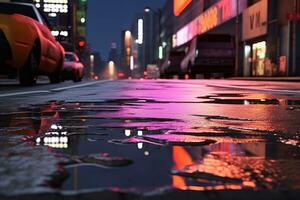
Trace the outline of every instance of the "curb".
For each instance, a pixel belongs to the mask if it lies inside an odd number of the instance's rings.
[[[300,77],[234,77],[232,78],[227,79],[230,80],[237,80],[254,81],[271,81],[288,82],[300,82]]]

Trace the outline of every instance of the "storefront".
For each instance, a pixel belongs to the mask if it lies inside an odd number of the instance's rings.
[[[212,0],[210,1],[181,1],[186,3],[178,6],[179,10],[177,13],[180,16],[174,16],[172,29],[168,37],[169,45],[173,48],[182,48],[189,45],[189,43],[195,36],[203,34],[214,34],[223,33],[235,36],[237,40],[235,44],[238,53],[236,53],[237,60],[236,67],[236,72],[238,76],[295,76],[300,75],[300,39],[299,35],[300,27],[300,0],[288,0],[284,1],[264,0]],[[205,2],[209,2],[209,6],[205,6]],[[237,13],[242,14],[237,18]],[[197,10],[197,15],[193,12]]]
[[[252,75],[255,76],[265,76],[270,73],[270,70],[267,69],[266,62],[266,50],[267,46],[266,45],[266,41],[260,41],[262,42],[254,43],[252,45],[252,64],[253,66],[252,71]]]
[[[267,55],[267,49],[268,43],[267,45],[268,21],[268,0],[262,0],[257,3],[246,9],[243,13],[243,30],[242,37],[244,44],[243,74],[245,76],[271,76],[275,73],[276,69],[275,65],[271,62]]]

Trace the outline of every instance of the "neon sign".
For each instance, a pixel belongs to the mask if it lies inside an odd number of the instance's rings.
[[[174,5],[173,10],[174,8],[174,14],[175,16],[179,16],[184,10],[192,1],[193,0],[175,0],[173,1]]]
[[[185,26],[179,30],[176,34],[176,46],[180,46],[180,45],[184,44],[194,38],[196,35],[204,33],[229,20],[235,16],[236,16],[237,12],[236,7],[237,7],[236,2],[236,0],[222,0],[212,6]],[[247,0],[239,0],[239,13],[241,13],[247,6]]]
[[[214,6],[206,12],[199,16],[198,21],[199,21],[198,26],[199,26],[198,31],[201,32],[205,32],[209,30],[218,25],[218,11],[217,6]]]

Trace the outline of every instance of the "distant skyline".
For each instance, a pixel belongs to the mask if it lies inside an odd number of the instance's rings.
[[[146,6],[150,7],[154,9],[162,8],[166,0],[111,0],[107,1],[99,0],[88,0],[88,14],[87,21],[88,35],[87,40],[92,46],[92,50],[100,52],[102,59],[106,60],[108,56],[109,51],[111,42],[116,42],[118,49],[118,53],[120,53],[120,49],[121,31],[130,28],[132,20],[135,14],[143,11]]]

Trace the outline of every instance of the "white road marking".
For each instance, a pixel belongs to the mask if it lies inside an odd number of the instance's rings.
[[[255,91],[268,93],[277,94],[289,95],[291,94],[300,95],[300,91],[298,90],[290,90],[282,89],[284,90],[276,89],[270,89],[266,88],[266,89],[261,88],[249,87],[243,87],[239,86],[225,85],[211,84],[206,85],[212,87],[226,88],[235,89],[244,90]]]
[[[68,86],[66,87],[62,87],[58,88],[50,89],[51,92],[57,92],[70,89],[82,87],[93,85],[98,83],[102,83],[110,81],[108,80],[100,80],[102,81],[97,81],[85,83],[77,85]]]
[[[35,90],[37,91],[32,91],[20,92],[10,93],[4,94],[0,94],[0,97],[9,97],[14,96],[27,95],[31,94],[44,93],[50,93],[50,91],[46,90]]]
[[[7,97],[17,96],[26,95],[42,93],[45,93],[58,92],[70,89],[82,87],[93,85],[98,83],[102,83],[110,81],[108,80],[102,80],[100,81],[96,81],[80,84],[64,87],[57,88],[46,90],[36,90],[21,92],[5,93],[7,94],[0,94],[0,98]]]

